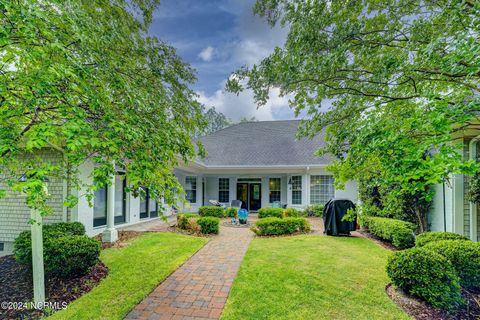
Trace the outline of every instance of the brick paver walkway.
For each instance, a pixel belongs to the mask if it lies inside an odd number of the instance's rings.
[[[254,234],[247,228],[239,228],[221,227],[220,235],[212,238],[207,244],[156,288],[153,292],[132,310],[125,319],[218,319],[223,309],[233,282],[245,253]]]

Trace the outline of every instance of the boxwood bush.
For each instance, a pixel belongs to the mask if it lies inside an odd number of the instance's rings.
[[[224,215],[227,217],[236,218],[237,216],[238,211],[237,208],[230,208],[232,207],[225,209],[225,211]]]
[[[443,256],[431,250],[425,248],[415,247],[413,248],[396,252],[391,255],[388,260],[386,270],[393,284],[408,293],[424,300],[433,306],[448,310],[455,310],[462,302],[460,290],[459,278],[450,262]]]
[[[48,245],[51,240],[62,236],[85,235],[85,228],[83,224],[79,222],[62,222],[58,223],[48,224],[43,225],[43,233],[42,231],[44,247]],[[20,233],[18,237],[15,239],[14,246],[14,254],[17,261],[22,264],[31,265],[32,254],[31,249],[31,230],[27,230]]]
[[[280,208],[262,208],[258,210],[258,215],[259,219],[270,217],[274,217],[281,218],[283,217],[283,213],[284,209]]]
[[[53,276],[64,277],[84,275],[98,262],[100,251],[100,242],[85,235],[85,229],[82,223],[76,222],[64,222],[60,223],[48,224],[43,226],[43,234],[44,264],[46,273]],[[22,264],[31,265],[32,261],[31,242],[31,231],[24,231],[15,239],[14,248],[14,254],[17,261]]]
[[[181,229],[182,229],[186,230],[188,226],[188,219],[191,218],[198,218],[199,216],[198,214],[188,213],[180,213],[182,214],[177,214],[177,226]]]
[[[52,239],[44,249],[45,273],[60,277],[81,276],[89,273],[94,266],[98,264],[101,246],[100,242],[87,236],[81,236],[76,235],[72,236],[63,236],[58,238]]]
[[[310,231],[310,225],[306,219],[302,218],[289,218],[267,217],[268,218],[263,218],[256,221],[255,225],[251,228],[253,232],[260,236],[279,235],[291,234],[297,232],[306,232]]]
[[[202,217],[197,220],[197,222],[200,227],[200,229],[201,233],[206,234],[218,234],[219,232],[219,227],[220,219],[215,217],[211,217],[207,216],[208,217]]]
[[[315,217],[323,217],[324,204],[314,204],[312,205],[310,205],[305,208],[304,213],[306,216]]]
[[[423,246],[430,242],[434,241],[447,240],[469,240],[468,238],[462,235],[456,233],[448,232],[425,232],[418,235],[417,235],[415,243],[416,246]]]
[[[223,207],[215,206],[201,206],[199,209],[199,215],[203,217],[205,216],[209,216],[216,217],[220,218],[224,216],[224,209]]]
[[[415,225],[409,222],[394,219],[378,217],[364,217],[363,222],[364,226],[367,227],[369,232],[374,235],[382,239],[392,243],[396,248],[403,249],[408,248],[414,246],[415,242],[414,229],[415,231]]]
[[[465,288],[476,289],[480,289],[480,244],[471,241],[457,240],[442,240],[440,241],[432,241],[426,244],[424,248],[435,252],[443,256],[450,261],[460,279],[461,286]]]

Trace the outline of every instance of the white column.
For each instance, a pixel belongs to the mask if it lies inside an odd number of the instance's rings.
[[[110,176],[111,184],[107,188],[107,227],[102,234],[102,242],[115,242],[118,238],[118,232],[115,228],[114,222],[115,214],[115,175]]]
[[[287,175],[286,177],[287,185],[286,183],[287,201],[287,207],[291,207],[292,205],[292,184],[289,184],[290,180],[292,179],[292,175]]]
[[[42,226],[42,219],[41,215],[38,210],[31,209],[31,218],[33,222],[31,226],[31,234],[32,256],[33,283],[34,291],[34,301],[36,304],[43,303],[45,300],[44,271],[43,247]]]

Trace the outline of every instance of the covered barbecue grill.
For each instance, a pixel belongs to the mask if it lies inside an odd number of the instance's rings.
[[[356,220],[351,222],[349,221],[342,221],[342,217],[347,214],[348,209],[352,208],[355,209],[355,206],[353,202],[347,199],[330,199],[326,204],[323,211],[323,218],[325,231],[324,232],[325,234],[334,236],[339,235],[350,235],[350,231],[355,231],[356,227]]]

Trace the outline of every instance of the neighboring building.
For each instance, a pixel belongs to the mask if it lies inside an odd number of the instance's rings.
[[[323,132],[313,139],[296,140],[295,135],[300,121],[291,121],[270,121],[241,123],[221,130],[200,139],[204,145],[207,153],[206,157],[177,168],[173,171],[186,191],[186,204],[182,203],[176,206],[183,211],[197,211],[200,206],[209,204],[209,200],[216,200],[227,205],[234,199],[242,200],[244,208],[254,212],[262,207],[269,207],[274,202],[279,202],[290,207],[303,208],[310,204],[325,203],[331,198],[346,198],[356,202],[357,194],[356,183],[347,183],[345,190],[335,190],[332,175],[324,169],[332,160],[328,157],[318,157],[313,154],[324,142]],[[173,211],[167,206],[161,206],[153,199],[142,199],[124,191],[128,181],[122,178],[123,173],[120,169],[115,178],[114,188],[107,197],[108,187],[96,190],[92,208],[84,196],[87,190],[70,190],[67,181],[52,178],[48,184],[52,197],[50,201],[55,213],[47,218],[45,222],[68,221],[79,221],[84,224],[89,235],[95,235],[103,232],[106,228],[109,203],[113,209],[115,227],[122,227],[158,218],[160,207],[164,207],[163,214],[170,215]],[[0,255],[10,253],[13,248],[13,241],[20,232],[29,228],[29,211],[21,194],[10,193],[5,199],[0,199]],[[91,183],[91,174],[95,163],[87,162],[79,168],[80,180],[87,184]],[[79,203],[74,209],[68,209],[62,206],[63,201],[69,193],[73,193],[79,197]],[[60,159],[61,153],[51,150],[43,150],[40,156],[52,159]]]

